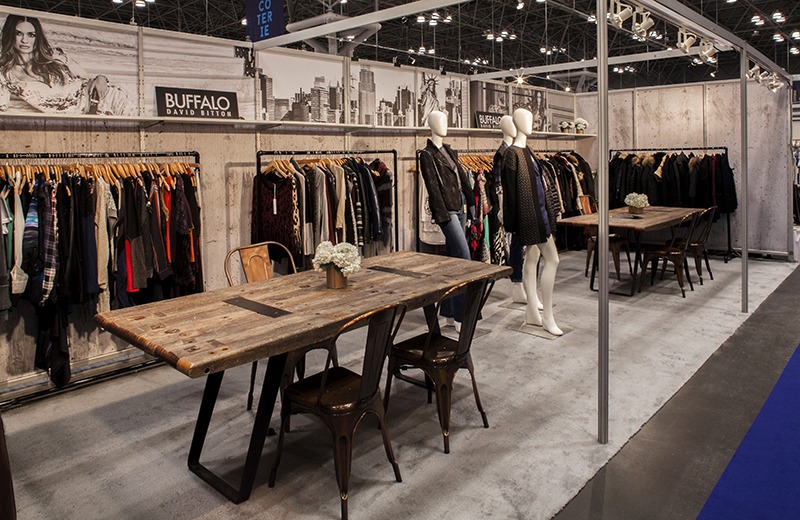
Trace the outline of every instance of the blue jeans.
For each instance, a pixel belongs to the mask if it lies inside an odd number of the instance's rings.
[[[461,210],[460,212],[450,212],[450,221],[440,225],[442,231],[445,236],[445,255],[450,257],[467,259],[471,259],[465,233],[466,229],[466,214]],[[440,315],[453,318],[458,322],[462,321],[464,305],[464,296],[460,295],[442,302]]]
[[[517,232],[512,234],[509,257],[509,263],[512,268],[512,273],[509,278],[513,282],[522,282],[523,278],[523,270],[522,272],[524,257],[524,251],[525,247],[520,242],[517,236]]]

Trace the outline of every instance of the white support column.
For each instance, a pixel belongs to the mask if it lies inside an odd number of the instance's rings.
[[[742,263],[741,267],[742,287],[742,313],[748,313],[748,301],[748,269],[749,253],[748,230],[748,132],[747,73],[749,69],[748,49],[745,45],[741,50],[740,59],[740,86],[741,92],[740,96],[741,110],[741,152],[740,176],[741,210],[741,255]]]
[[[609,146],[608,67],[608,45],[607,0],[597,0],[597,38],[598,88],[598,159],[597,192],[599,220],[596,250],[599,260],[598,336],[598,442],[606,445],[609,441],[609,298],[608,285],[609,271],[608,267],[609,251],[609,181],[608,162]]]

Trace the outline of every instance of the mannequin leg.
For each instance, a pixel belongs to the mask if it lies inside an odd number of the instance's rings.
[[[523,282],[523,269],[525,253],[525,246],[519,243],[516,233],[513,232],[510,247],[510,256],[509,263],[512,268],[512,273],[510,277],[512,284],[512,302],[519,303],[528,304],[528,297]],[[537,295],[535,301],[540,312],[543,307]]]
[[[542,317],[538,307],[539,301],[537,294],[537,282],[536,269],[540,254],[539,248],[535,245],[527,245],[523,267],[523,279],[522,284],[525,290],[527,297],[526,315],[525,324],[542,326]]]
[[[467,259],[471,258],[465,234],[466,218],[463,212],[452,212],[450,215],[450,221],[440,226],[445,236],[445,255],[451,257]],[[441,310],[441,315],[447,318],[447,324],[456,326],[457,330],[460,329],[460,322],[462,321],[464,302],[464,295],[459,295],[443,302]]]
[[[557,249],[552,234],[547,242],[537,245],[545,261],[541,278],[542,298],[544,306],[542,325],[546,331],[556,336],[563,335],[563,331],[557,326],[554,316],[553,309],[553,296],[555,279],[559,261]]]

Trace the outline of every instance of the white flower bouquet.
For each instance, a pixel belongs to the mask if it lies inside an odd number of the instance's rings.
[[[564,120],[566,121],[561,121],[558,126],[562,131],[562,132],[570,130],[574,128],[574,126],[573,122]]]
[[[361,264],[361,258],[357,248],[352,244],[345,242],[340,243],[334,246],[330,241],[324,241],[317,247],[312,263],[315,270],[320,271],[326,270],[329,266],[334,266],[340,270],[344,276],[348,276],[359,271]]]
[[[649,206],[648,198],[646,194],[640,194],[635,192],[631,192],[625,197],[624,201],[627,206],[631,206],[637,208],[645,208]]]
[[[584,119],[582,118],[577,118],[574,122],[574,126],[576,130],[586,130],[588,126],[588,122]]]

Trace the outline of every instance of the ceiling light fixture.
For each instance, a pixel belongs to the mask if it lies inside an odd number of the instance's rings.
[[[794,55],[800,55],[800,49],[797,47],[791,47],[790,49],[790,53]]]
[[[425,23],[426,20],[424,15],[423,14],[419,14],[416,19],[417,23]]]
[[[589,23],[597,23],[597,18],[595,14],[590,14],[589,16],[588,14],[587,21]]]
[[[119,4],[123,3],[124,0],[112,0],[112,3]]]
[[[754,79],[759,76],[760,70],[760,66],[756,63],[746,74],[747,79]]]
[[[757,83],[761,84],[765,81],[766,81],[771,78],[772,74],[771,72],[764,70],[766,71],[763,71],[755,78]]]
[[[773,36],[773,40],[778,43],[784,42],[785,40],[784,36],[780,33],[775,33]]]
[[[610,14],[610,21],[611,25],[618,29],[622,29],[624,22],[631,18],[634,12],[632,7],[624,4],[619,0],[612,0],[612,8]]]
[[[772,14],[772,19],[777,23],[782,23],[786,20],[784,16],[780,11],[777,11]]]
[[[693,46],[697,39],[695,35],[688,33],[685,29],[681,28],[678,34],[678,41],[677,48],[683,52],[688,54],[691,47]]]
[[[247,20],[248,19],[244,18],[241,21],[241,25],[246,26],[247,24]]]
[[[780,77],[777,73],[773,73],[771,82],[767,86],[773,93],[777,93],[784,85],[783,81],[780,81]]]
[[[525,7],[525,3],[521,1],[517,3],[516,9],[519,10],[523,9]]]
[[[647,38],[649,30],[655,25],[655,21],[651,17],[650,12],[637,10],[634,16],[633,31],[639,38],[643,40]]]
[[[138,7],[143,8],[141,7],[146,7],[146,2],[143,0],[135,0],[135,6]]]
[[[702,40],[700,46],[699,58],[704,62],[708,64],[714,63],[717,61],[715,57],[717,53],[717,49],[715,47],[713,42]]]

